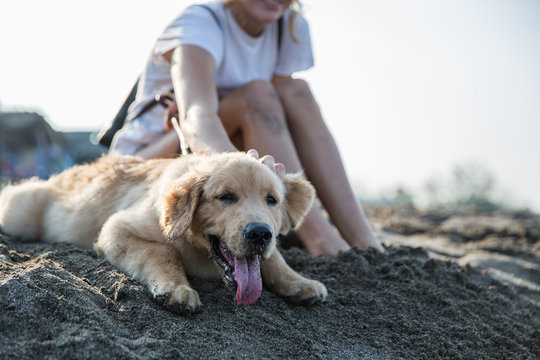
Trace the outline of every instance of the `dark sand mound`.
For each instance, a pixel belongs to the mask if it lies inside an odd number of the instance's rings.
[[[92,252],[63,244],[23,243],[0,234],[0,358],[34,359],[39,358],[190,358],[235,359],[239,358],[426,359],[440,358],[465,359],[534,359],[540,357],[540,291],[534,286],[540,286],[539,230],[540,224],[538,217],[527,215],[421,213],[411,209],[371,208],[368,214],[386,244],[425,245],[426,249],[401,245],[391,246],[386,254],[351,250],[335,258],[326,257],[310,258],[302,249],[292,248],[283,252],[291,266],[308,276],[321,280],[328,286],[329,298],[325,304],[311,308],[291,305],[267,291],[250,307],[238,307],[234,305],[232,292],[219,281],[205,282],[194,279],[192,283],[205,305],[201,313],[189,316],[176,315],[165,310],[153,301],[149,292],[137,282],[121,273]],[[522,277],[524,283],[508,281]],[[470,254],[484,254],[475,260]]]

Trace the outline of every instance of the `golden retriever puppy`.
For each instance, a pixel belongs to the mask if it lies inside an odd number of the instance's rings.
[[[311,304],[323,301],[327,295],[327,289],[320,282],[303,277],[288,266],[276,247],[276,236],[298,227],[313,202],[314,191],[311,185],[296,174],[287,174],[283,181],[257,160],[243,153],[228,153],[207,155],[190,155],[173,159],[142,160],[136,157],[118,157],[106,156],[94,163],[76,166],[44,181],[35,179],[6,187],[0,195],[0,225],[5,233],[24,239],[42,239],[48,242],[69,242],[85,247],[92,247],[122,271],[147,285],[154,296],[162,300],[165,306],[172,310],[196,311],[202,304],[197,292],[191,287],[186,275],[204,278],[221,277],[236,289],[236,304],[252,304],[261,294],[263,284],[272,291],[292,301]]]

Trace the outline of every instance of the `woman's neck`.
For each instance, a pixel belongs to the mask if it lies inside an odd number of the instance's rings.
[[[237,2],[230,2],[229,7],[233,16],[237,23],[245,32],[251,36],[255,37],[259,36],[262,32],[266,24],[250,16],[250,15],[243,6],[243,5]]]

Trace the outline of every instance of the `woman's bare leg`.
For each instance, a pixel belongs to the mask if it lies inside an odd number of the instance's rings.
[[[284,164],[288,172],[297,172],[303,169],[294,144],[288,129],[283,108],[271,83],[261,81],[254,81],[234,91],[221,100],[218,114],[229,136],[233,137],[233,142],[242,149],[254,148],[261,154],[270,154],[278,161]],[[348,250],[349,246],[325,218],[320,208],[315,205],[309,212],[297,234],[309,253],[313,255],[326,254],[334,255],[341,251]],[[240,131],[242,136],[242,144],[238,144],[238,135]]]
[[[364,213],[354,195],[349,182],[336,144],[322,117],[320,110],[306,82],[296,79],[280,81],[275,87],[285,111],[290,132],[299,155],[300,160],[305,167],[308,177],[315,187],[318,195],[340,233],[349,244],[363,249],[373,247],[382,251],[383,249],[379,241],[375,237]]]
[[[138,151],[136,155],[142,157],[146,159],[157,158],[172,158],[178,154],[178,150],[180,145],[179,138],[175,131],[169,131],[156,141],[152,143]]]

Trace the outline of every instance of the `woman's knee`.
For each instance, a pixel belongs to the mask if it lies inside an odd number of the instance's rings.
[[[288,115],[287,122],[291,132],[304,131],[308,128],[317,129],[323,129],[325,125],[317,103],[311,91],[309,84],[305,81],[301,79],[287,79],[276,84],[276,90],[282,102],[284,110]]]
[[[313,97],[310,86],[305,80],[301,79],[289,79],[278,82],[275,87],[276,91],[280,98],[284,101],[290,100],[299,101],[313,101]]]
[[[245,118],[249,125],[257,126],[262,125],[267,129],[277,132],[283,131],[286,127],[286,123],[285,114],[279,97],[272,83],[262,80],[255,80],[243,86],[240,93],[242,100],[242,106],[245,114]]]
[[[241,88],[247,108],[251,108],[264,107],[268,108],[273,106],[278,107],[280,106],[280,102],[275,90],[273,86],[270,82],[262,80],[255,80],[248,83]]]

